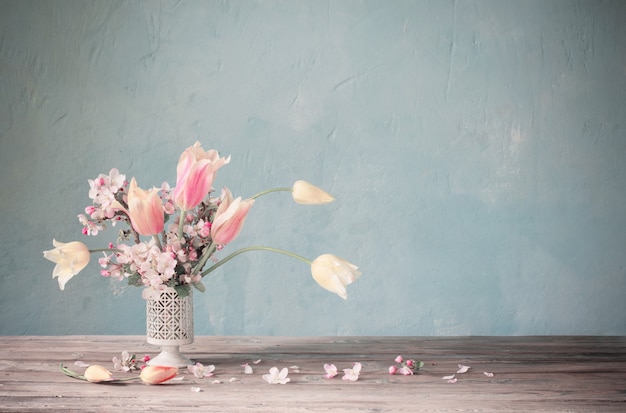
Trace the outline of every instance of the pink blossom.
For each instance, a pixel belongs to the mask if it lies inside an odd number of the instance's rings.
[[[402,363],[403,361],[403,357],[400,355],[398,355],[395,359],[394,361],[397,363]]]
[[[324,376],[326,378],[331,378],[335,377],[338,373],[337,372],[337,367],[333,364],[324,364],[324,369],[326,373]]]
[[[389,367],[389,374],[393,375],[396,374],[397,370],[397,367],[392,365],[392,366]]]
[[[352,369],[344,369],[344,375],[341,380],[352,381],[357,381],[359,377],[362,366],[361,363],[356,363],[355,362]]]

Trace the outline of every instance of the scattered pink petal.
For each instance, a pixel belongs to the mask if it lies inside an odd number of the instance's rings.
[[[191,391],[194,392],[200,392],[202,391],[200,387],[194,387],[196,386],[192,387],[191,386]]]
[[[457,378],[455,376],[455,378],[448,380],[447,383],[453,384],[457,382]]]
[[[397,373],[404,375],[412,375],[414,374],[412,369],[408,366],[404,366],[398,369],[397,368]]]
[[[483,374],[488,377],[494,377],[494,373],[490,372],[484,372]]]
[[[459,370],[458,369],[457,374],[459,374],[466,373],[470,368],[469,366],[461,365],[463,364],[458,364]]]
[[[223,382],[221,380],[217,379],[215,380],[214,380],[210,383],[213,384],[222,384]]]
[[[255,365],[261,363],[261,361],[263,360],[259,359],[255,361],[253,361],[253,365],[254,363]]]
[[[403,361],[403,357],[400,355],[398,355],[395,359],[394,361],[397,363],[402,363]]]
[[[231,377],[229,380],[230,383],[238,382],[241,380],[235,377]]]
[[[77,361],[73,364],[76,366],[83,368],[89,367],[91,365],[82,361]]]
[[[455,378],[455,374],[451,375],[450,375],[442,377],[443,380],[451,380]]]
[[[294,371],[292,372],[298,373],[300,372],[299,367],[300,366],[295,365],[288,367]]]
[[[330,378],[329,379],[334,377],[338,374],[337,369],[337,367],[333,364],[324,364],[324,369],[326,372],[327,373],[323,376],[326,378]]]
[[[251,375],[249,374],[253,374],[253,370],[251,366],[246,363],[243,367],[244,367],[244,374]]]

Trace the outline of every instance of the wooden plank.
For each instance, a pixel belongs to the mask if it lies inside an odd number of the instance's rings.
[[[158,386],[147,386],[138,382],[110,385],[85,383],[60,374],[60,362],[82,374],[82,369],[72,365],[77,360],[112,368],[111,358],[125,350],[140,355],[156,355],[159,351],[140,336],[67,336],[63,337],[0,337],[0,412],[27,411],[111,412],[130,411],[185,412],[197,410],[227,412],[330,412],[508,411],[594,411],[611,412],[626,411],[626,337],[197,337],[192,345],[182,347],[183,352],[195,360],[216,366],[215,378],[198,379],[181,370],[182,380]],[[425,365],[419,374],[411,376],[389,375],[388,368],[398,354],[424,361]],[[362,363],[362,372],[357,382],[341,381],[341,373],[334,379],[324,379],[323,363],[335,363],[340,370],[351,367],[354,362]],[[285,385],[269,385],[260,378],[273,366],[290,368],[291,382]],[[470,365],[469,372],[457,375],[458,382],[451,384],[441,378],[456,372],[459,364]],[[260,364],[253,364],[254,374],[244,375],[242,364],[260,360]],[[138,373],[116,372],[116,376],[125,377]],[[494,373],[493,377],[484,376],[485,371]],[[191,387],[199,387],[201,392],[193,392]],[[212,384],[218,378],[222,384]]]

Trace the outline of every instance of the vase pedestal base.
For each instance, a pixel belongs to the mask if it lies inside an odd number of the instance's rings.
[[[179,351],[179,345],[161,345],[161,353],[147,362],[147,365],[156,366],[169,366],[173,367],[184,368],[195,363]]]

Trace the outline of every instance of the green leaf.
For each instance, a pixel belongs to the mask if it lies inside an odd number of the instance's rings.
[[[179,297],[183,298],[184,297],[188,296],[190,291],[189,288],[189,286],[185,285],[178,285],[174,286],[174,288],[176,291]]]
[[[205,287],[200,281],[192,284],[197,290],[201,292],[205,292]]]
[[[136,286],[143,285],[141,282],[141,276],[140,274],[136,272],[128,277],[128,285]]]

